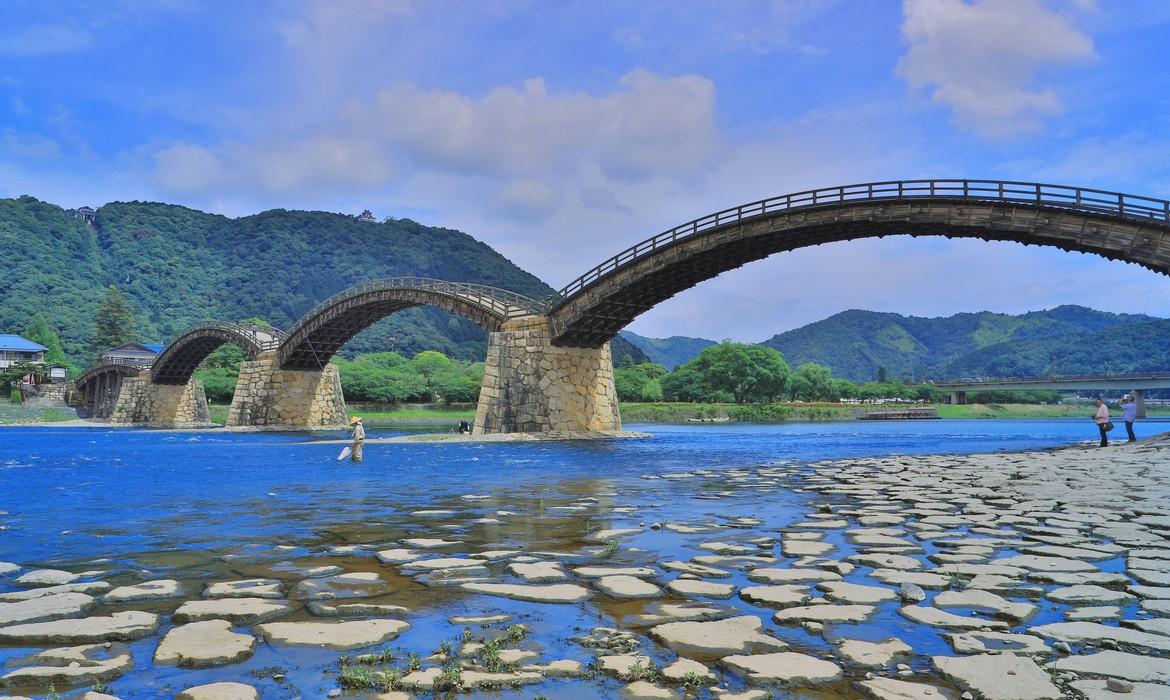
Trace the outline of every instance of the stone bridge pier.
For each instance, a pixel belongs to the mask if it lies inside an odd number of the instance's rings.
[[[139,376],[124,378],[110,415],[110,422],[116,424],[143,424],[153,427],[181,427],[206,425],[211,421],[206,396],[202,382],[192,376],[185,384],[154,384],[147,372]]]
[[[617,431],[622,428],[614,379],[612,359],[608,342],[599,348],[562,347],[553,345],[550,322],[548,316],[527,316],[505,321],[500,330],[490,333],[482,386],[473,429],[474,434],[529,432]]]
[[[331,364],[318,371],[294,370],[281,369],[277,351],[260,353],[255,360],[243,362],[226,423],[230,427],[243,426],[301,428],[341,428],[346,424],[346,408],[337,367]]]

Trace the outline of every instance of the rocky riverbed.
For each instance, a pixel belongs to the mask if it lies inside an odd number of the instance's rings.
[[[187,545],[177,531],[170,551],[146,551],[132,558],[0,563],[0,697],[72,693],[94,700],[111,697],[247,698],[378,697],[387,700],[448,693],[531,698],[823,698],[1043,700],[1065,698],[1159,700],[1170,698],[1170,443],[1153,441],[1136,445],[958,456],[899,456],[650,473],[629,481],[569,480],[541,493],[508,487],[463,494],[411,509],[408,493],[381,520],[322,530],[314,540],[205,550]]]

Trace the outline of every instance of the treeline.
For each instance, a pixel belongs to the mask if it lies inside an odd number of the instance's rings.
[[[332,362],[338,366],[343,392],[347,401],[392,404],[411,402],[436,402],[455,403],[477,401],[483,375],[483,363],[451,359],[438,351],[423,351],[409,359],[395,352],[372,353],[359,356],[351,360],[336,356]],[[225,345],[211,354],[195,374],[203,383],[208,400],[214,403],[230,403],[235,389],[240,363],[247,358],[235,345]]]
[[[622,364],[615,368],[615,382],[619,399],[628,402],[662,402],[760,404],[772,404],[778,402],[837,402],[841,399],[877,400],[886,399],[937,402],[942,394],[933,384],[907,384],[898,379],[861,383],[833,377],[830,368],[814,363],[805,363],[792,370],[779,352],[766,346],[724,342],[706,348],[695,357],[671,371],[655,363]],[[1060,397],[1056,392],[1042,391],[1005,392],[968,392],[967,401],[981,403],[1044,403],[1058,401]]]

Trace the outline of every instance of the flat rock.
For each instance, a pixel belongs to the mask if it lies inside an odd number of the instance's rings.
[[[896,638],[891,638],[876,642],[849,639],[839,642],[836,651],[841,657],[853,665],[865,668],[882,668],[890,665],[896,658],[913,654],[912,648],[901,640]]]
[[[612,539],[616,539],[633,535],[642,532],[639,528],[627,528],[625,529],[608,529],[599,531],[588,536],[587,540],[598,542],[604,542]]]
[[[655,585],[642,580],[633,576],[606,576],[596,580],[593,585],[600,591],[610,597],[622,599],[651,598],[662,596],[662,589]]]
[[[876,569],[870,573],[869,577],[890,585],[900,585],[904,583],[914,584],[924,589],[936,590],[948,588],[951,584],[951,579],[947,576],[938,573],[926,572],[906,571],[894,569]]]
[[[379,551],[376,554],[376,558],[383,563],[396,564],[402,564],[412,562],[425,556],[412,549],[396,548]]]
[[[117,612],[108,617],[93,617],[16,625],[0,628],[0,642],[15,644],[85,644],[109,641],[131,641],[151,635],[158,629],[159,619],[157,615],[138,611]]]
[[[764,654],[727,656],[720,661],[721,665],[738,674],[745,676],[749,682],[760,684],[776,684],[788,686],[807,686],[834,682],[843,678],[843,671],[834,663],[796,652],[779,652]]]
[[[1070,685],[1084,696],[1086,700],[1165,700],[1170,692],[1166,685],[1150,683],[1134,683],[1131,691],[1127,693],[1118,693],[1107,688],[1107,681],[1102,679],[1090,679],[1075,681]]]
[[[906,606],[899,609],[899,613],[908,619],[918,623],[946,629],[1008,629],[1009,625],[1005,622],[997,620],[990,620],[974,617],[966,617],[953,614],[929,606]]]
[[[244,660],[252,655],[258,640],[251,635],[231,631],[232,624],[226,620],[209,620],[180,625],[170,630],[164,637],[157,648],[154,657],[155,664],[174,664],[181,667],[200,668],[225,665]]]
[[[1134,595],[1124,592],[1111,590],[1097,585],[1075,585],[1053,589],[1046,593],[1046,597],[1057,602],[1073,605],[1092,605],[1125,604],[1135,599]]]
[[[331,565],[321,565],[317,566],[301,564],[291,561],[280,562],[272,566],[272,571],[284,574],[289,574],[297,577],[312,578],[319,578],[343,573],[344,569],[339,566]]]
[[[791,540],[785,539],[781,544],[782,553],[786,556],[793,558],[807,556],[822,556],[830,552],[835,549],[835,545],[825,542],[811,541]]]
[[[1170,659],[1154,657],[1119,651],[1107,650],[1091,654],[1070,656],[1057,659],[1046,666],[1055,671],[1069,671],[1080,674],[1108,676],[1135,682],[1153,682],[1170,684]]]
[[[680,654],[702,656],[721,656],[739,653],[756,653],[764,651],[778,651],[787,648],[786,643],[763,633],[763,622],[753,614],[712,621],[671,622],[653,627],[647,632],[653,638]]]
[[[806,585],[772,585],[770,586],[755,586],[742,588],[738,594],[741,598],[755,605],[773,608],[784,608],[802,605],[808,602],[812,597]]]
[[[233,682],[218,682],[189,688],[174,695],[176,700],[258,700],[259,696],[258,691],[251,686],[245,684]]]
[[[48,596],[59,595],[66,593],[84,593],[92,595],[103,593],[112,588],[111,584],[103,581],[83,582],[66,584],[0,593],[0,602],[16,602]]]
[[[408,623],[398,620],[377,619],[372,620],[305,622],[275,622],[262,624],[257,627],[267,641],[274,644],[305,645],[337,649],[349,649],[373,645],[393,640],[411,627]]]
[[[897,592],[891,589],[877,586],[870,586],[844,582],[824,582],[817,584],[817,588],[825,592],[828,599],[839,602],[851,604],[875,604],[899,599]]]
[[[537,562],[533,563],[512,563],[507,566],[509,572],[527,582],[544,582],[561,580],[567,578],[567,574],[558,562]]]
[[[1066,612],[1065,617],[1066,621],[1093,621],[1110,620],[1120,618],[1122,614],[1122,609],[1118,606],[1088,606],[1084,607],[1072,608]]]
[[[636,665],[645,668],[654,663],[652,659],[642,654],[617,654],[615,655],[603,655],[598,657],[595,662],[596,668],[602,673],[617,678],[628,676]]]
[[[647,567],[609,567],[588,566],[573,568],[573,573],[579,577],[589,579],[600,578],[610,576],[626,576],[646,578],[647,577],[654,577],[658,574],[655,570]]]
[[[1028,555],[1017,555],[1012,557],[996,560],[992,563],[1001,566],[1016,567],[1030,571],[1063,572],[1094,572],[1100,570],[1094,565],[1082,560],[1059,557]]]
[[[303,600],[327,600],[370,597],[384,594],[387,589],[385,581],[375,572],[354,572],[316,579],[301,580],[295,587],[292,597]]]
[[[669,689],[654,684],[644,680],[639,680],[626,686],[622,691],[622,696],[634,700],[672,700],[677,697],[675,692]]]
[[[1022,621],[1030,618],[1039,609],[1034,604],[1026,603],[1012,602],[992,592],[980,590],[964,590],[962,591],[945,591],[937,595],[933,600],[934,606],[941,608],[963,608],[990,612],[994,616],[1008,618],[1015,621]]]
[[[687,597],[703,597],[721,599],[727,599],[731,597],[735,589],[735,585],[715,583],[690,579],[676,579],[667,585],[669,591],[677,595]]]
[[[1126,628],[1112,626],[1094,622],[1064,622],[1036,626],[1028,629],[1029,633],[1052,639],[1073,643],[1094,642],[1109,639],[1119,643],[1157,652],[1170,653],[1170,637]]]
[[[818,569],[788,568],[757,568],[748,572],[747,576],[750,580],[760,583],[783,584],[835,581],[841,580],[841,575],[834,572]]]
[[[29,685],[47,686],[52,685],[67,686],[92,684],[99,681],[108,682],[121,676],[132,669],[134,664],[128,648],[121,644],[112,645],[106,650],[104,643],[51,649],[10,662],[9,666],[17,667],[0,676],[0,686]]]
[[[236,625],[252,625],[287,614],[295,608],[286,601],[281,601],[259,598],[222,598],[224,599],[190,600],[183,603],[173,614],[173,620],[177,623],[185,623],[219,619],[228,621]]]
[[[82,616],[97,604],[92,596],[82,593],[64,593],[59,595],[47,596],[16,602],[0,603],[0,627],[11,625],[57,620]]]
[[[693,660],[684,658],[680,658],[660,670],[662,678],[675,683],[682,683],[687,677],[689,673],[707,683],[714,684],[718,678],[703,664]]]
[[[668,570],[683,573],[689,573],[704,578],[730,578],[732,573],[722,569],[689,562],[675,561],[669,561],[661,564],[662,568]]]
[[[575,603],[587,599],[593,594],[581,585],[571,584],[527,585],[477,582],[461,584],[461,588],[467,591],[532,602],[551,603]]]
[[[925,683],[909,682],[895,679],[878,677],[858,682],[859,686],[872,697],[881,700],[959,700],[958,694],[948,689]]]
[[[448,618],[449,624],[460,626],[485,626],[505,623],[512,619],[512,615],[508,614],[496,614],[494,615],[464,615],[452,616]]]
[[[465,557],[436,557],[438,558],[422,559],[402,564],[399,567],[404,571],[411,571],[438,572],[458,569],[462,570],[471,569],[482,569],[486,571],[484,560]],[[365,586],[376,582],[373,581],[365,581]],[[350,586],[358,582],[351,578]],[[347,576],[354,577],[360,574],[348,574]],[[382,581],[379,577],[378,582]]]
[[[9,576],[22,569],[22,567],[14,563],[8,562],[0,561],[0,577]]]
[[[956,652],[964,654],[988,653],[1035,654],[1049,654],[1053,651],[1040,639],[1032,635],[989,631],[973,631],[975,632],[953,633],[945,635]]]
[[[308,602],[306,607],[311,614],[320,617],[342,618],[347,617],[402,617],[410,613],[409,609],[401,606],[385,604],[359,603],[351,603],[331,604],[318,601]]]
[[[178,597],[184,594],[183,588],[177,580],[162,579],[134,585],[123,586],[113,589],[103,596],[102,602],[108,604],[167,599]]]
[[[532,664],[521,667],[519,670],[538,673],[547,678],[575,678],[584,676],[587,671],[584,665],[580,661],[566,659],[553,661],[546,664]]]
[[[56,569],[37,569],[25,573],[13,580],[17,585],[26,586],[53,586],[71,583],[81,578],[80,574]]]
[[[945,678],[970,691],[978,697],[988,700],[1060,700],[1064,697],[1061,690],[1054,685],[1048,673],[1027,657],[1005,654],[981,654],[972,656],[959,657],[937,656],[932,657],[932,663]]]
[[[204,586],[203,597],[208,598],[237,597],[247,597],[277,599],[284,598],[284,591],[282,582],[277,579],[270,579],[257,578],[211,583]]]
[[[874,614],[878,608],[870,605],[850,605],[824,604],[784,608],[773,614],[774,621],[780,624],[798,624],[806,622],[833,623],[855,623],[864,621]]]

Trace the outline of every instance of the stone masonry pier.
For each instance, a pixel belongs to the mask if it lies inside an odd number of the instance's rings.
[[[149,375],[144,373],[140,376],[124,378],[109,420],[114,424],[142,424],[154,427],[182,427],[206,425],[211,421],[207,401],[202,382],[193,377],[185,384],[156,384],[151,382]]]
[[[236,388],[226,422],[227,427],[337,428],[345,426],[346,408],[337,367],[331,364],[318,371],[280,369],[277,352],[272,351],[260,354],[255,360],[242,362]]]
[[[482,386],[473,431],[477,435],[497,433],[530,432],[575,432],[620,431],[622,427],[614,379],[612,359],[608,342],[597,348],[560,347],[552,345],[548,316],[528,316],[506,321],[500,331],[490,333]]]

